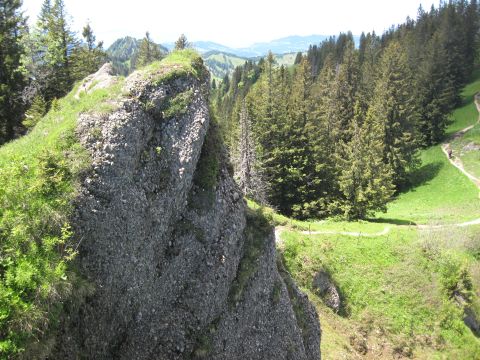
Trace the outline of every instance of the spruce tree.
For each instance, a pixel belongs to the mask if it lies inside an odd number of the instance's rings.
[[[426,47],[423,58],[418,67],[416,82],[416,97],[418,102],[419,118],[417,125],[420,143],[424,146],[432,145],[439,142],[443,139],[446,128],[449,122],[449,114],[451,110],[452,99],[455,98],[453,81],[445,71],[446,65],[446,55],[440,40],[439,33],[435,33]]]
[[[335,98],[333,103],[335,115],[339,118],[335,121],[339,122],[341,129],[340,137],[344,140],[348,140],[351,135],[348,130],[350,128],[349,123],[354,115],[354,106],[357,92],[359,72],[358,55],[352,40],[342,46],[342,63],[339,65],[336,80],[334,84]]]
[[[339,117],[337,116],[336,105],[337,94],[335,85],[336,81],[336,66],[333,53],[329,55],[325,61],[324,66],[312,88],[311,94],[312,98],[312,109],[307,127],[307,133],[312,153],[312,160],[315,165],[315,185],[319,194],[315,205],[319,214],[323,216],[336,211],[336,210],[329,205],[339,196],[338,181],[338,176],[336,160],[336,154],[340,141],[342,129]]]
[[[25,85],[25,79],[21,69],[21,58],[24,51],[20,41],[25,33],[25,20],[21,12],[22,0],[0,0],[0,145],[10,140],[16,135],[16,131],[21,122],[23,110],[23,106],[21,94]]]
[[[383,124],[369,112],[365,120],[361,119],[364,114],[358,101],[355,106],[355,115],[350,125],[352,136],[348,143],[342,142],[341,149],[337,160],[340,171],[339,178],[339,187],[342,194],[341,200],[335,202],[341,209],[344,215],[348,220],[363,219],[377,211],[386,211],[386,205],[394,193],[394,187],[392,181],[392,172],[388,164],[384,164],[383,157],[384,151]]]
[[[85,43],[75,49],[72,54],[72,76],[74,80],[80,80],[88,75],[97,71],[107,60],[107,56],[103,49],[103,42],[95,43],[96,38],[89,23],[83,28],[82,35]]]
[[[138,68],[149,64],[162,58],[162,55],[158,45],[150,38],[149,32],[146,32],[145,36],[141,43],[135,63],[135,67]]]
[[[36,93],[39,91],[44,99],[49,103],[55,98],[60,98],[66,94],[71,89],[74,79],[72,75],[72,54],[78,45],[78,42],[70,28],[68,21],[68,17],[63,0],[55,0],[53,4],[48,0],[44,0],[36,25],[26,42],[27,46],[27,53],[25,65],[32,80],[30,84],[30,97],[32,100]]]
[[[192,46],[191,45],[184,34],[181,34],[180,36],[175,43],[175,50],[182,50]]]
[[[384,128],[384,161],[393,171],[393,181],[396,186],[400,187],[406,184],[408,171],[418,166],[417,149],[417,144],[415,132],[415,127],[418,117],[413,89],[412,75],[409,68],[406,54],[397,41],[391,41],[384,51],[380,64],[379,77],[375,89],[371,105],[369,110],[374,122],[382,123]]]
[[[285,130],[288,135],[285,146],[288,150],[287,155],[287,161],[283,166],[291,170],[285,172],[289,175],[284,179],[288,182],[292,212],[294,216],[301,218],[311,217],[316,214],[312,204],[318,197],[317,188],[315,185],[315,164],[312,158],[307,134],[308,128],[307,126],[312,108],[311,98],[312,78],[310,64],[306,58],[302,58],[301,62],[296,67],[292,81],[290,98],[288,110],[288,119],[286,123]]]

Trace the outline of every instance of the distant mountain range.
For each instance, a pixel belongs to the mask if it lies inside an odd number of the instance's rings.
[[[255,43],[248,47],[240,48],[233,48],[209,41],[199,41],[193,42],[193,46],[201,53],[206,53],[210,51],[217,51],[234,55],[239,57],[250,58],[262,56],[266,55],[270,51],[275,54],[282,54],[309,50],[308,49],[310,45],[318,44],[332,36],[330,35],[311,35],[307,36],[290,36],[266,42]],[[162,44],[167,48],[171,50],[174,46],[174,42]],[[358,46],[359,36],[354,36],[354,39]]]
[[[296,53],[307,51],[310,45],[319,44],[330,37],[330,35],[311,35],[309,36],[291,36],[267,42],[256,43],[246,48],[233,48],[209,41],[197,41],[192,44],[195,49],[201,53],[206,65],[210,71],[213,78],[222,79],[226,74],[230,75],[237,66],[243,65],[245,61],[250,59],[255,61],[264,56],[270,51],[274,52],[277,63],[281,65],[292,65],[294,61]],[[125,37],[115,41],[106,51],[118,73],[125,75],[131,71],[141,40],[130,37]],[[160,51],[165,52],[174,49],[174,42],[159,45]],[[359,36],[354,36],[354,39],[358,47]]]

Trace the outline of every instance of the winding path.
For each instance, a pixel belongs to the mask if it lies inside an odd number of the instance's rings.
[[[330,235],[334,234],[356,237],[374,237],[386,235],[391,231],[391,227],[387,226],[382,231],[374,233],[352,232],[328,230],[312,231],[301,231],[300,233],[308,235],[312,235],[325,234]],[[451,164],[457,168],[475,184],[480,191],[480,179],[466,171],[460,158],[453,156],[449,158],[447,149],[451,146],[450,142],[442,144],[441,149]],[[426,224],[412,225],[422,230],[429,230],[446,228],[451,227],[466,227],[480,224],[480,218],[466,222],[451,224],[428,225]],[[278,245],[282,244],[281,236],[280,236],[283,231],[288,228],[284,226],[277,226],[275,229],[275,240]],[[451,139],[456,139],[461,137],[475,126],[471,125],[453,134]],[[475,103],[480,114],[480,100],[480,94],[475,95]],[[400,226],[413,226],[411,225],[397,225]]]
[[[449,161],[450,163],[458,169],[466,176],[479,188],[480,188],[480,179],[476,177],[470,173],[465,170],[462,162],[460,158],[456,156],[451,156],[453,157],[449,158],[448,153],[448,148],[450,147],[450,143],[446,143],[441,146],[442,150]],[[471,125],[459,131],[452,136],[452,139],[456,139],[461,137],[468,131],[474,127],[474,125]]]

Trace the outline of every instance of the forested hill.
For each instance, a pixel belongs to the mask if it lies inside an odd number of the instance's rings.
[[[478,10],[476,2],[452,1],[426,12],[420,9],[417,20],[411,19],[379,36],[374,33],[362,34],[358,49],[351,34],[342,34],[310,48],[306,54],[297,56],[294,71],[277,65],[272,54],[257,63],[249,62],[235,70],[231,79],[226,79],[215,88],[214,105],[233,159],[237,177],[245,193],[261,202],[270,204],[285,214],[301,218],[316,218],[338,214],[349,219],[365,218],[386,209],[386,205],[396,194],[410,187],[410,173],[418,167],[418,149],[437,143],[443,139],[451,110],[460,102],[460,90],[473,70],[476,51],[476,35],[478,31]]]
[[[143,40],[136,39],[132,37],[128,36],[123,38],[117,39],[106,51],[110,61],[112,62],[117,72],[121,74],[126,75],[135,69],[136,63],[139,55],[139,51]],[[151,45],[153,46],[157,46],[160,53],[164,55],[168,53],[169,50],[165,47],[159,44]]]

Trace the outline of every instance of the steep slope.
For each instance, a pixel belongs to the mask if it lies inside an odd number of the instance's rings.
[[[154,359],[182,359],[197,358],[220,359],[319,359],[320,332],[317,314],[305,295],[301,294],[286,273],[278,271],[272,227],[260,214],[248,211],[233,180],[214,125],[210,121],[207,104],[208,75],[200,57],[191,51],[175,52],[163,61],[133,74],[125,80],[119,97],[108,101],[108,111],[85,111],[78,120],[77,134],[92,159],[92,166],[81,183],[72,220],[75,236],[79,244],[76,265],[79,272],[95,288],[82,303],[71,301],[63,318],[51,358]],[[85,97],[98,86],[94,77],[79,95]],[[103,81],[109,68],[102,68],[100,72]]]

